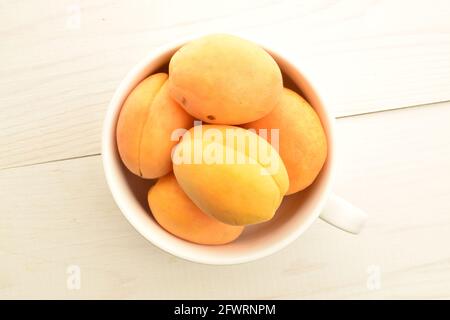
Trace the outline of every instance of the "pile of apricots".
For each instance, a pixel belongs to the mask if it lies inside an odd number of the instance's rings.
[[[199,244],[210,245],[225,244],[237,239],[247,225],[265,222],[273,217],[285,196],[302,191],[313,183],[324,165],[327,155],[327,141],[320,119],[310,104],[297,93],[284,87],[280,68],[270,54],[254,43],[232,35],[214,34],[191,41],[180,48],[171,58],[168,73],[159,73],[148,76],[133,89],[123,104],[118,119],[116,133],[118,152],[125,166],[133,173],[145,179],[158,179],[148,192],[148,203],[153,217],[165,230],[182,239]],[[203,155],[212,152],[221,159],[233,153],[233,161],[206,161]],[[277,129],[276,146],[272,136],[257,134],[263,130]],[[252,152],[251,142],[268,152]],[[218,134],[227,137],[231,133],[233,143],[225,139],[217,139]],[[238,148],[240,142],[245,144],[244,148]]]

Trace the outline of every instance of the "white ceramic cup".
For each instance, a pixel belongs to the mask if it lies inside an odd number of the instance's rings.
[[[166,69],[169,59],[177,49],[192,38],[188,38],[162,47],[151,52],[127,74],[117,89],[108,107],[102,133],[102,157],[107,183],[117,204],[124,215],[139,233],[156,246],[176,256],[199,263],[223,265],[247,262],[267,256],[283,248],[300,236],[319,217],[335,226],[352,233],[359,233],[367,217],[364,212],[331,193],[331,188],[335,170],[336,146],[334,127],[334,119],[324,105],[318,91],[311,84],[299,65],[267,46],[262,45],[274,58],[281,68],[286,86],[299,92],[311,104],[318,114],[326,132],[328,143],[328,157],[320,174],[313,184],[304,191],[286,197],[273,219],[264,223],[246,227],[244,233],[235,241],[229,244],[217,246],[199,245],[177,238],[161,228],[151,215],[147,202],[147,192],[153,182],[134,176],[123,165],[118,154],[115,137],[116,125],[121,106],[132,89],[142,80],[151,74]]]

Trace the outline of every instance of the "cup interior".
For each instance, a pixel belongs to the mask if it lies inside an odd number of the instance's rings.
[[[333,133],[333,122],[316,92],[298,68],[280,55],[270,50],[266,49],[278,63],[283,74],[284,85],[300,94],[311,104],[318,114],[324,127],[328,141],[328,155],[325,165],[313,184],[304,191],[285,197],[282,204],[275,214],[274,218],[267,222],[246,227],[242,235],[232,243],[218,246],[199,245],[180,239],[161,228],[152,216],[147,201],[147,193],[154,181],[150,180],[145,180],[134,175],[125,168],[119,156],[115,139],[115,131],[117,120],[122,104],[130,92],[139,82],[152,73],[163,71],[167,72],[168,63],[172,55],[182,44],[166,47],[152,53],[132,70],[122,82],[116,92],[109,106],[103,129],[102,154],[106,178],[114,198],[122,212],[132,225],[147,239],[160,248],[174,255],[191,261],[209,264],[232,264],[241,263],[257,259],[273,253],[290,243],[309,227],[318,216],[329,194],[334,154]]]

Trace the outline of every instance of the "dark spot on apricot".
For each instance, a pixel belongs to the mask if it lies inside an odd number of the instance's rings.
[[[215,117],[213,115],[209,115],[206,117],[210,120],[215,120]]]
[[[187,101],[185,97],[182,97],[181,102],[181,104],[185,106],[187,102]]]

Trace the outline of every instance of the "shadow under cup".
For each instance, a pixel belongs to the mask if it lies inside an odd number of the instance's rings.
[[[120,208],[131,224],[146,238],[157,246],[168,252],[185,259],[197,262],[211,264],[235,264],[254,260],[271,254],[286,246],[308,228],[319,215],[329,193],[332,169],[331,169],[333,153],[332,134],[332,121],[310,84],[297,68],[279,55],[267,50],[276,60],[282,71],[285,86],[299,93],[311,104],[318,114],[326,132],[328,143],[328,156],[323,169],[313,184],[305,190],[289,196],[285,197],[274,218],[267,222],[246,227],[242,235],[232,243],[218,246],[199,245],[177,238],[159,226],[152,216],[147,201],[147,192],[154,182],[137,177],[126,169],[120,160],[115,139],[115,126],[121,106],[131,90],[142,80],[151,74],[162,71],[167,72],[168,61],[178,47],[151,55],[132,70],[117,91],[110,108],[115,105],[115,110],[108,110],[112,112],[109,123],[105,122],[105,131],[110,130],[108,145],[103,149],[104,162],[112,163],[109,168],[104,164],[108,182],[114,197]],[[108,170],[116,171],[111,175]]]

